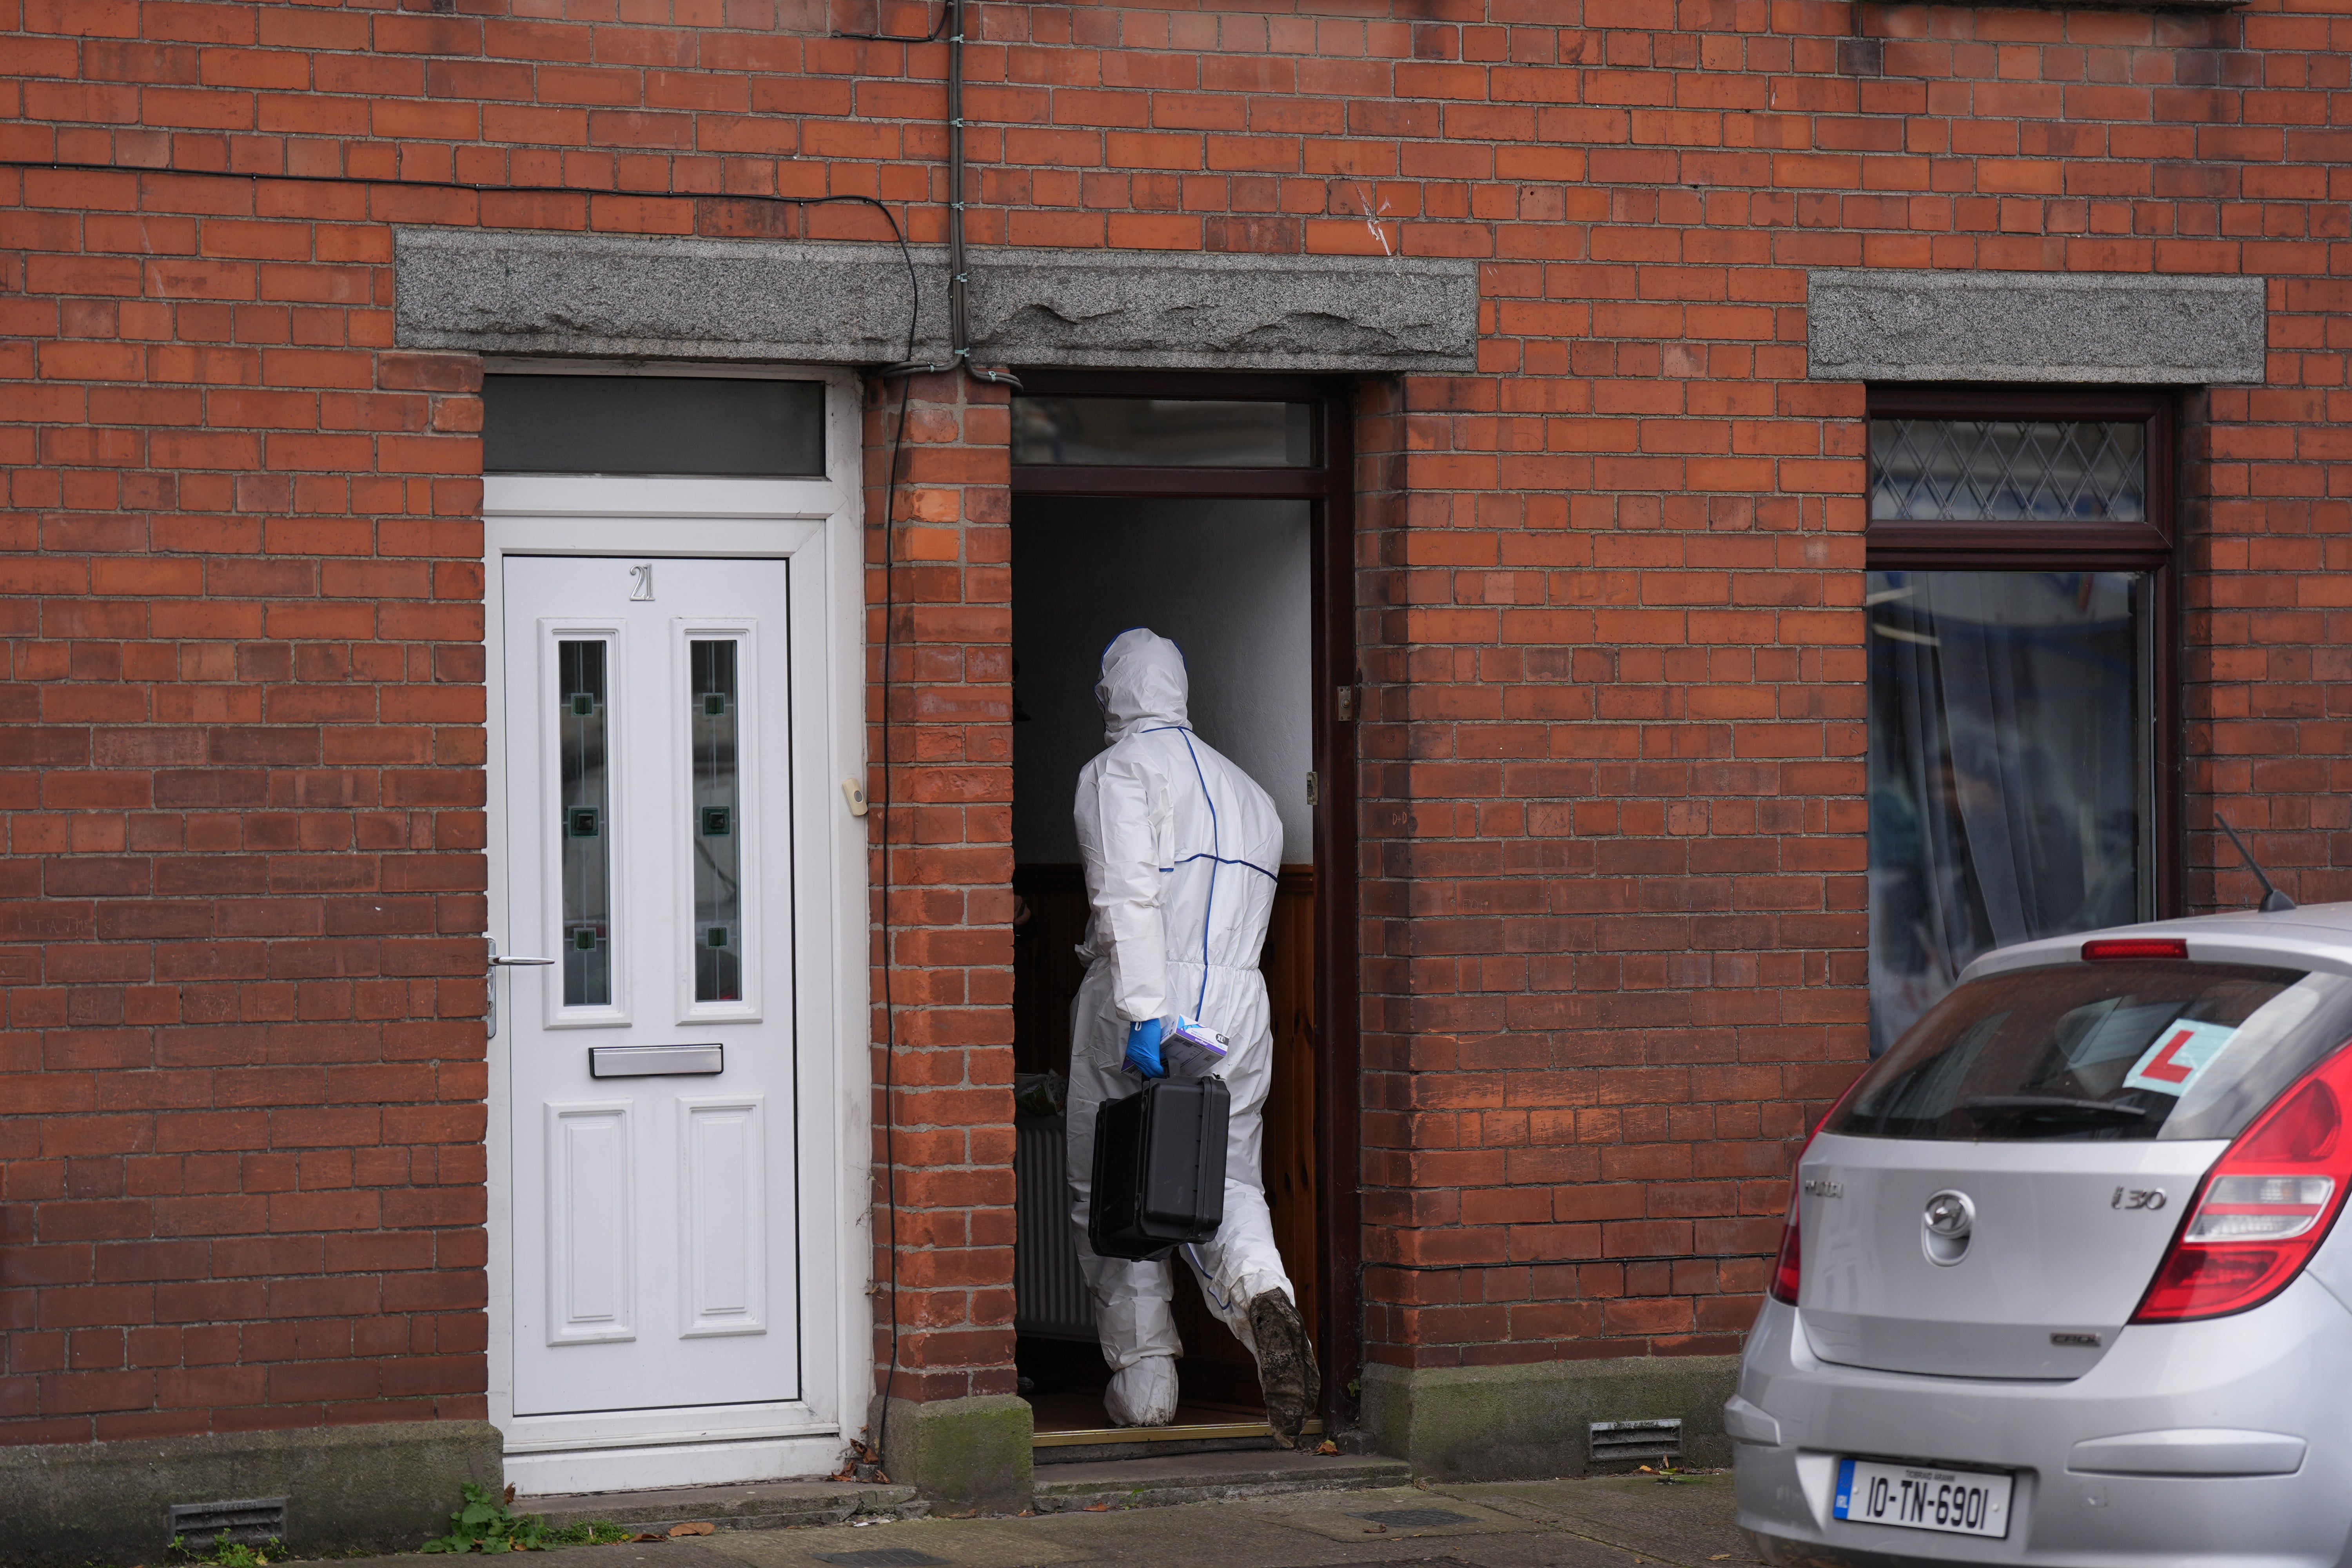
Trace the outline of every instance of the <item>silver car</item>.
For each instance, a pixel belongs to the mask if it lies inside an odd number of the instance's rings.
[[[2352,904],[2166,921],[2021,945],[1989,954],[1847,1091],[1801,1154],[1780,1264],[1725,1415],[1736,1446],[1739,1521],[1773,1564],[1923,1563],[2334,1565],[2352,1561],[2352,1238],[2333,1229],[2352,1174]]]

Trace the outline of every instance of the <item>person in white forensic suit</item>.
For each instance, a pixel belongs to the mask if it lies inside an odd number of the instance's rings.
[[[1213,1240],[1181,1249],[1213,1312],[1254,1352],[1275,1436],[1290,1447],[1319,1396],[1319,1372],[1274,1237],[1263,1186],[1262,1116],[1273,1067],[1268,999],[1258,961],[1271,917],[1284,832],[1274,803],[1260,786],[1190,730],[1186,668],[1177,645],[1142,627],[1124,632],[1106,648],[1096,694],[1105,718],[1107,748],[1081,771],[1074,813],[1090,906],[1084,979],[1073,1005],[1066,1149],[1081,1264],[1095,1300],[1101,1347],[1114,1373],[1104,1403],[1114,1426],[1169,1426],[1178,1405],[1173,1260],[1133,1261],[1098,1257],[1086,1242],[1096,1120],[1100,1103],[1134,1094],[1186,1050],[1172,1037],[1177,1018],[1192,1017],[1228,1038],[1228,1053],[1211,1068],[1228,1082],[1231,1106],[1223,1223]]]

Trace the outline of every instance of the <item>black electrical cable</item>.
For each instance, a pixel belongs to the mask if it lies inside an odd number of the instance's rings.
[[[887,1256],[891,1346],[873,1448],[878,1458],[886,1442],[890,1401],[899,1363],[902,1321],[899,1302],[895,1145],[895,1018],[889,856],[891,740],[894,726],[889,688],[895,647],[895,505],[911,388],[902,387],[884,495],[885,620],[882,650],[882,766],[880,771],[883,858],[880,927],[885,1035],[884,1085],[885,1175],[889,1241]],[[950,364],[928,369],[960,368],[978,381],[1019,388],[1019,380],[1008,372],[983,369],[972,364],[969,339],[966,237],[965,119],[962,112],[963,47],[966,41],[965,0],[945,0],[932,26],[921,36],[856,31],[832,35],[848,40],[923,44],[948,36],[950,46],[947,79],[950,157],[949,233]],[[907,359],[911,362],[914,335],[910,330]]]
[[[886,1262],[888,1279],[889,1352],[872,1449],[877,1463],[881,1461],[900,1356],[901,1314],[899,1310],[897,1173],[895,1154],[895,1034],[894,958],[891,951],[890,873],[891,742],[893,729],[891,697],[892,661],[895,649],[895,507],[911,386],[903,383],[883,495],[882,517],[885,608],[879,682],[882,700],[880,790],[875,805],[880,815],[881,856],[879,924],[885,1032],[883,1071],[884,1173],[888,1231]],[[847,32],[832,35],[843,39],[919,44],[938,40],[957,11],[957,0],[946,0],[931,29],[920,36]],[[915,330],[910,326],[907,360],[911,361]]]
[[[968,268],[964,219],[967,197],[965,169],[965,121],[963,110],[963,54],[966,34],[961,0],[946,0],[942,24],[951,16],[955,24],[950,40],[946,91],[947,95],[949,175],[949,303],[950,353],[960,364],[971,369],[968,310]]]
[[[900,1321],[898,1272],[898,1236],[895,1149],[895,1052],[894,957],[890,949],[892,756],[891,664],[895,645],[894,511],[912,382],[902,379],[898,417],[885,485],[882,519],[885,590],[885,617],[879,684],[882,701],[880,791],[882,867],[880,880],[881,963],[885,1031],[883,1119],[885,1134],[884,1170],[889,1236],[887,1256],[889,1282],[890,1350],[873,1448],[877,1463],[880,1462],[899,1358]]]
[[[882,650],[882,861],[880,931],[885,1030],[884,1089],[885,1176],[890,1242],[887,1254],[891,1344],[873,1447],[877,1460],[886,1441],[891,1395],[899,1364],[900,1331],[895,1148],[895,1014],[891,948],[889,800],[891,718],[891,662],[895,648],[894,510],[910,388],[902,389],[883,507],[886,614]],[[981,368],[972,363],[969,336],[963,58],[968,8],[976,9],[977,0],[945,0],[930,30],[919,37],[877,32],[833,34],[842,39],[921,44],[947,37],[949,47],[947,79],[950,183],[948,220],[950,360],[947,365],[923,367],[932,371],[958,368],[978,382],[1020,389],[1020,381],[1009,372]],[[910,331],[908,360],[912,360],[914,336]]]
[[[875,32],[837,32],[829,36],[845,40],[893,42],[913,45],[937,41],[945,34],[950,46],[947,79],[950,178],[949,205],[950,333],[951,359],[977,381],[1020,389],[1021,382],[1010,372],[981,368],[972,363],[970,346],[968,300],[969,269],[966,258],[966,181],[963,48],[970,30],[964,21],[967,5],[976,10],[978,0],[944,0],[937,20],[924,35],[907,35]]]
[[[966,10],[978,0],[947,0],[940,23],[944,26],[952,16],[953,30],[949,36],[949,66],[947,80],[950,178],[948,226],[950,282],[949,298],[950,354],[955,363],[977,381],[1020,389],[1021,382],[1008,371],[982,369],[972,363],[969,322],[969,267],[967,258],[966,121],[963,109],[964,48],[967,37]]]
[[[895,1130],[895,1037],[894,959],[891,952],[890,874],[891,740],[892,736],[891,665],[895,648],[895,506],[911,385],[903,383],[882,501],[885,604],[880,681],[882,705],[880,791],[875,805],[879,812],[882,860],[879,920],[885,1035],[883,1117],[885,1139],[884,1169],[888,1232],[886,1263],[888,1280],[889,1353],[871,1451],[880,1464],[900,1355],[901,1313],[899,1310],[898,1202],[896,1189]],[[932,28],[920,37],[872,33],[836,33],[835,37],[852,40],[915,43],[936,42],[957,12],[957,0],[946,0]],[[914,331],[910,324],[908,358],[911,363]],[[951,208],[950,229],[957,230],[959,214]],[[951,144],[958,139],[958,130],[950,127]]]

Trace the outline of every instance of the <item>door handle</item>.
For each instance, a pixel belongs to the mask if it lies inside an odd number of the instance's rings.
[[[495,1039],[498,1034],[499,1021],[497,973],[499,968],[509,966],[551,966],[556,961],[552,958],[499,954],[495,937],[489,937],[487,975],[487,1039]]]

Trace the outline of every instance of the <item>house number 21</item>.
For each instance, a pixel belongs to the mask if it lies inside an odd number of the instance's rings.
[[[630,570],[633,584],[630,598],[631,602],[653,602],[652,564],[648,563],[632,566]]]

